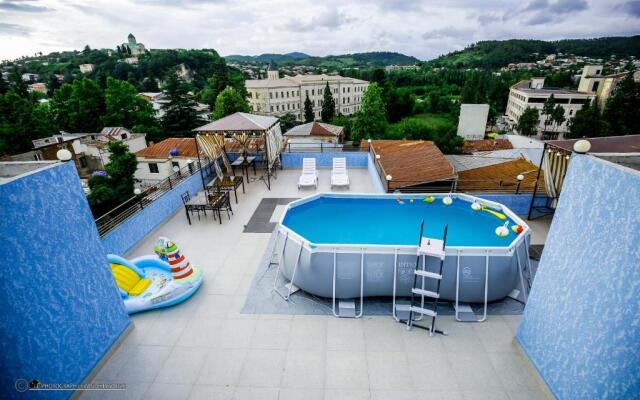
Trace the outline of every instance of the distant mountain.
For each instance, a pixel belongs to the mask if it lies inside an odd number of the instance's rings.
[[[500,41],[481,41],[462,50],[449,53],[427,62],[427,65],[438,67],[469,68],[500,68],[510,63],[533,62],[540,59],[540,55],[563,53],[595,58],[609,58],[612,54],[619,58],[632,56],[640,57],[640,36],[633,36],[629,37],[608,37],[589,39],[567,39],[556,41],[549,41],[516,39]]]
[[[252,62],[267,63],[272,59],[277,63],[284,65],[304,65],[335,69],[344,68],[358,68],[381,67],[394,64],[403,65],[411,65],[421,62],[417,58],[394,52],[375,52],[359,53],[339,55],[332,55],[321,57],[316,57],[298,52],[283,54],[262,54],[258,56],[228,55],[224,58],[230,62]]]
[[[312,57],[309,55],[304,53],[298,52],[293,52],[284,54],[267,53],[255,56],[239,55],[229,55],[224,58],[230,62],[251,62],[268,63],[271,59],[279,63],[284,61],[302,59]]]

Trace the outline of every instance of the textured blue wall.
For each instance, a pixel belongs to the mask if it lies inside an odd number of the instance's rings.
[[[35,398],[58,399],[67,398],[73,392],[30,392],[21,396],[13,389],[16,379],[36,379],[42,383],[81,383],[101,359],[130,323],[106,261],[105,253],[73,163],[54,165],[0,186],[0,233],[5,244],[0,251],[0,330],[0,392],[3,398]]]
[[[199,171],[183,181],[161,197],[125,221],[115,229],[107,234],[101,239],[107,253],[112,254],[124,255],[140,241],[173,214],[178,208],[182,208],[183,204],[181,196],[184,192],[188,191],[192,196],[202,189],[202,180]],[[205,182],[209,182],[213,176],[205,176]]]
[[[639,399],[640,393],[640,172],[620,167],[589,156],[573,155],[559,202],[547,239],[531,294],[517,333],[518,340],[553,392],[560,399]]]
[[[318,152],[305,152],[293,153],[283,152],[281,155],[283,168],[302,168],[302,162],[303,158],[315,158],[317,167],[332,167],[332,159],[335,157],[345,157],[347,160],[347,168],[363,168],[368,166],[368,152],[326,152],[322,153]]]

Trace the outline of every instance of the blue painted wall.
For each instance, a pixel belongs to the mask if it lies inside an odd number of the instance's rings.
[[[283,152],[281,155],[283,168],[302,168],[302,162],[303,158],[315,158],[317,167],[320,168],[328,168],[332,167],[332,161],[334,157],[345,157],[347,160],[347,168],[364,168],[368,166],[368,152],[326,152],[322,153],[318,152],[305,152],[293,153]]]
[[[469,193],[472,195],[500,203],[506,206],[517,215],[522,216],[528,215],[530,205],[532,197],[532,193],[512,194],[493,194],[489,193],[485,194],[473,193]],[[535,206],[541,206],[545,205],[547,201],[547,197],[539,196],[536,196]]]
[[[130,322],[108,267],[103,247],[73,163],[54,164],[53,166],[0,185],[0,234],[4,243],[0,251],[0,326],[0,391],[2,398],[28,398],[65,399],[73,392],[31,392],[21,395],[13,388],[17,379],[36,379],[42,383],[81,383],[128,326]]]
[[[108,254],[113,254],[124,255],[140,241],[173,214],[178,209],[183,207],[181,195],[187,191],[193,196],[198,192],[202,190],[202,180],[199,171],[183,181],[161,197],[137,213],[113,230],[105,235],[102,239],[103,246]],[[205,175],[205,182],[207,183],[212,179],[212,175]]]
[[[374,189],[375,193],[386,193],[384,186],[382,182],[379,174],[376,168],[372,157],[370,153],[367,153],[367,166],[370,178],[372,182]]]
[[[558,399],[640,399],[640,172],[628,169],[588,156],[574,155],[569,167],[557,210],[550,229],[531,294],[518,330],[517,338],[533,363]]]

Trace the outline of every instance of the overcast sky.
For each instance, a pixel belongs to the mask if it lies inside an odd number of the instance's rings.
[[[423,59],[429,59],[480,40],[517,38],[554,39],[640,34],[640,0],[524,0],[324,0],[304,1],[282,0],[97,0],[83,1],[61,0],[0,0],[0,59],[9,59],[38,52],[81,49],[87,44],[94,48],[113,48],[124,41],[130,31],[149,48],[215,48],[221,55],[275,53],[300,51],[313,55],[321,55],[371,51],[396,51]]]

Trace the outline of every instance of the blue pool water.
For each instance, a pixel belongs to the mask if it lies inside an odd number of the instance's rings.
[[[422,202],[422,198],[416,197],[412,204],[407,198],[402,205],[393,198],[343,198],[322,197],[297,206],[288,210],[283,221],[284,225],[301,235],[312,243],[410,245],[417,245],[421,220],[425,220],[425,231],[424,236],[441,238],[444,227],[448,223],[447,246],[472,246],[485,247],[508,246],[517,236],[509,228],[509,236],[499,238],[495,233],[495,229],[506,222],[484,211],[472,211],[469,202],[454,198],[451,206],[442,205],[441,198],[430,204]],[[510,227],[516,223],[508,218]]]

